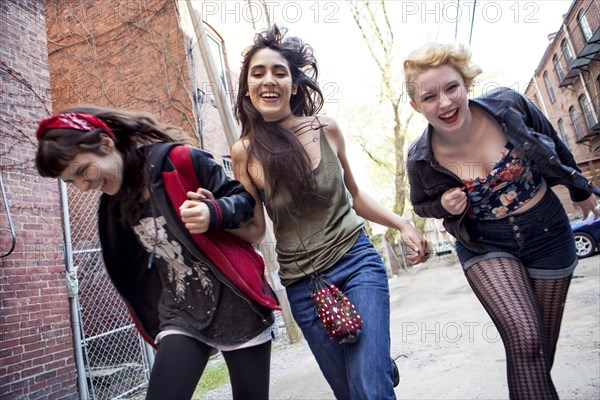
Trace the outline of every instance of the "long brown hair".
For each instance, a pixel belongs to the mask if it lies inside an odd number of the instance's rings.
[[[285,37],[287,30],[273,25],[273,27],[257,34],[252,45],[245,50],[239,81],[239,89],[235,107],[236,115],[242,126],[242,136],[250,139],[248,150],[248,159],[255,158],[260,162],[272,185],[271,197],[284,179],[295,198],[304,199],[317,195],[314,180],[310,177],[311,162],[305,150],[294,133],[280,126],[278,121],[267,122],[255,108],[249,97],[245,95],[249,88],[248,77],[250,62],[253,56],[260,50],[267,48],[278,52],[287,60],[293,83],[297,85],[297,93],[290,98],[291,113],[296,116],[311,116],[317,114],[323,106],[323,95],[317,83],[318,75],[318,66],[311,47],[296,37]]]
[[[93,115],[104,121],[115,135],[115,147],[122,154],[124,169],[121,190],[116,195],[120,200],[121,215],[124,223],[132,224],[136,222],[143,210],[143,197],[147,183],[146,160],[142,146],[159,142],[173,142],[179,140],[184,140],[183,132],[177,128],[163,125],[151,114],[143,112],[111,109],[85,105],[70,108],[60,113],[80,113]],[[96,129],[86,132],[69,129],[50,129],[40,139],[35,162],[40,176],[56,178],[67,168],[69,162],[75,158],[79,153],[88,152],[101,155],[101,137],[102,129]]]

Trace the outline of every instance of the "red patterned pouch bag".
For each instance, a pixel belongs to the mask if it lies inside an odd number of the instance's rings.
[[[355,307],[345,295],[333,284],[328,282],[321,276],[317,274],[311,277],[311,296],[320,319],[331,338],[337,341],[341,344],[348,344],[355,343],[359,339],[363,322],[358,312]]]

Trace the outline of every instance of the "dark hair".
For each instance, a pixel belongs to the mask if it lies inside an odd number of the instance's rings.
[[[267,48],[278,52],[286,59],[291,73],[292,81],[297,87],[296,94],[291,96],[290,103],[292,114],[296,116],[311,116],[317,114],[323,106],[323,95],[317,83],[318,69],[312,48],[298,37],[285,37],[287,30],[273,25],[273,27],[257,34],[254,39],[254,44],[245,49],[239,80],[239,89],[235,107],[236,115],[242,126],[242,136],[250,139],[248,150],[248,159],[254,157],[261,163],[266,174],[272,182],[271,197],[275,193],[281,181],[285,179],[290,190],[296,198],[305,199],[317,194],[314,181],[311,177],[311,161],[295,134],[289,130],[279,126],[279,121],[265,121],[246,94],[248,90],[248,76],[251,58],[259,51]]]
[[[123,223],[135,224],[143,209],[142,199],[146,188],[146,180],[145,156],[141,147],[148,144],[160,142],[173,142],[179,139],[183,139],[183,133],[179,128],[164,126],[151,114],[143,112],[109,109],[95,106],[78,106],[59,112],[64,113],[74,112],[94,115],[104,121],[113,132],[115,136],[115,147],[122,154],[124,169],[121,189],[117,195],[120,199],[121,214],[124,218]],[[97,129],[87,132],[70,129],[50,129],[40,139],[35,161],[37,170],[41,176],[56,178],[67,168],[69,162],[81,153],[88,152],[101,155],[101,137],[102,129]]]

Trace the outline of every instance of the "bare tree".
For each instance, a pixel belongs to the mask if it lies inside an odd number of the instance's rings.
[[[400,70],[398,65],[395,69],[393,63],[394,35],[384,0],[378,2],[366,0],[351,0],[349,4],[355,21],[381,76],[381,101],[388,106],[392,114],[394,123],[393,129],[394,147],[395,156],[394,177],[395,196],[393,210],[398,214],[403,215],[406,198],[405,158],[404,153],[406,133],[414,112],[410,112],[407,118],[403,121],[401,107],[404,94],[404,85],[393,74],[393,70]],[[376,158],[371,152],[366,151],[370,158],[380,164],[384,163]],[[386,239],[391,239],[391,233],[389,230],[386,234]],[[363,149],[367,150],[364,145]]]
[[[267,0],[260,0],[260,3],[263,7],[266,23],[267,28],[270,28],[272,24],[271,18],[269,10],[269,7],[267,3]]]

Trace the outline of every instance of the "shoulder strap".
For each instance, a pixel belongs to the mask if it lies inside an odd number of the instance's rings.
[[[169,153],[169,158],[173,164],[179,175],[185,188],[197,188],[201,187],[201,184],[198,180],[191,156],[190,147],[186,145],[180,145],[172,148]]]
[[[264,262],[261,256],[254,250],[252,246],[241,239],[228,232],[219,229],[205,234],[195,234],[191,235],[194,241],[213,264],[242,292],[259,304],[272,309],[279,309],[276,299],[272,296],[264,275]],[[162,172],[164,188],[167,194],[176,207],[185,200],[187,191],[194,191],[200,186],[192,160],[191,147],[184,145],[172,147],[168,155],[175,168],[174,172]]]

